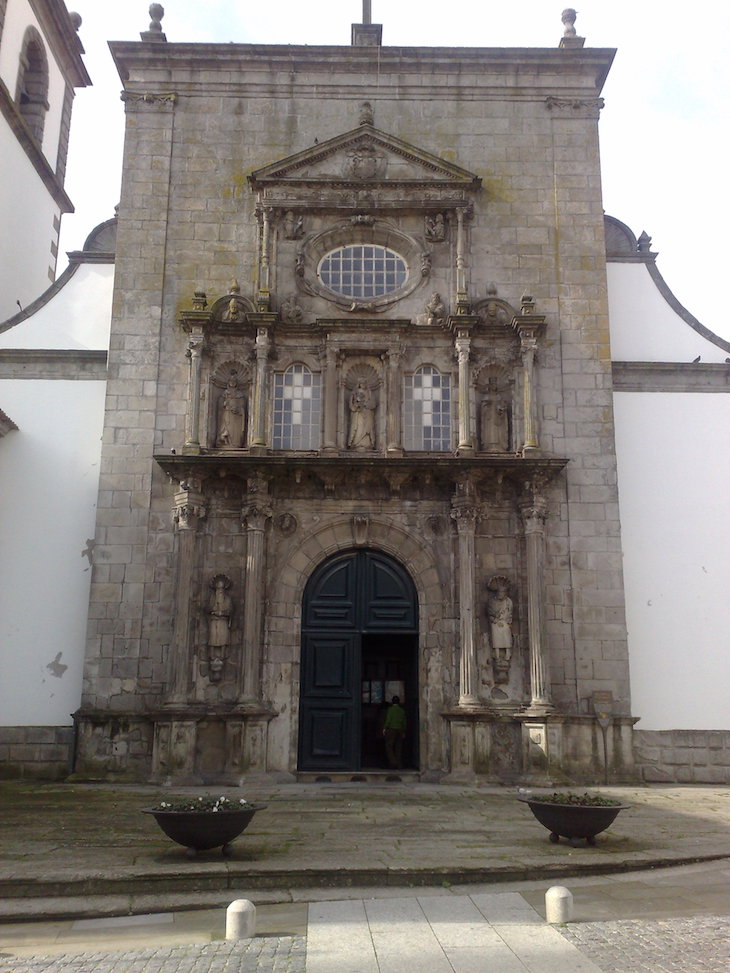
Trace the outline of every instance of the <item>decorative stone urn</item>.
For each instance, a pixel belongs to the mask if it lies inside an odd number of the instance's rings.
[[[199,852],[222,846],[222,855],[228,856],[232,854],[231,842],[247,828],[257,811],[265,809],[267,804],[249,804],[239,809],[214,811],[208,810],[192,811],[162,810],[158,808],[144,808],[143,813],[152,814],[163,832],[174,841],[188,849],[188,857],[194,857]]]
[[[591,846],[595,845],[595,836],[608,828],[613,822],[620,811],[631,806],[617,802],[592,805],[588,803],[560,803],[556,800],[549,800],[550,795],[541,796],[535,795],[518,795],[518,800],[527,803],[536,819],[550,832],[549,840],[557,844],[562,836],[569,839],[572,847],[576,847],[580,839],[586,839],[587,844]]]

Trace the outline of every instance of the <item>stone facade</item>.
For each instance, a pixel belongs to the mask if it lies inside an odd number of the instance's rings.
[[[245,773],[356,772],[372,766],[363,714],[382,700],[382,688],[404,685],[411,721],[408,766],[427,779],[603,778],[632,776],[631,717],[614,451],[603,222],[597,138],[600,91],[614,52],[567,45],[558,50],[392,49],[170,44],[112,44],[125,89],[127,127],[102,462],[77,770],[81,774],[196,781],[237,780]],[[396,677],[368,677],[364,660],[392,667]],[[490,600],[510,604],[497,636]],[[373,579],[352,589],[352,618],[347,616],[348,575]]]

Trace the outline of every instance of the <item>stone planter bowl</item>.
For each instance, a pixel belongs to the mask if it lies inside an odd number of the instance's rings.
[[[232,852],[231,842],[244,831],[257,811],[267,808],[266,804],[252,804],[240,809],[213,811],[172,811],[149,808],[142,809],[144,813],[153,815],[162,831],[171,839],[189,850],[192,857],[199,851],[204,851],[222,846],[222,853],[229,856]]]
[[[558,804],[540,801],[537,797],[518,796],[518,800],[527,803],[536,819],[550,832],[549,840],[554,843],[559,842],[561,836],[570,840],[572,846],[576,846],[579,839],[586,839],[588,845],[595,845],[595,836],[608,828],[613,822],[621,810],[626,809],[631,805],[589,806]]]

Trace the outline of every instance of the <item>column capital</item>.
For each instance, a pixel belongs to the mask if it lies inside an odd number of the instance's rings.
[[[205,498],[200,490],[196,489],[184,488],[188,485],[181,483],[182,488],[174,497],[173,517],[176,529],[180,531],[196,531],[201,521],[205,519],[207,512]]]
[[[199,357],[206,348],[206,337],[202,330],[196,329],[190,332],[187,344],[186,357]]]
[[[258,499],[252,502],[244,504],[242,508],[242,520],[247,529],[262,531],[265,529],[266,523],[273,515],[273,509],[271,505]]]
[[[212,311],[207,309],[207,300],[205,292],[199,290],[195,292],[192,309],[181,309],[178,315],[178,323],[183,330],[192,336],[204,336],[211,326],[213,319]]]
[[[519,502],[520,511],[526,533],[539,532],[543,532],[547,516],[547,498],[541,495],[535,493],[530,496],[522,498]]]

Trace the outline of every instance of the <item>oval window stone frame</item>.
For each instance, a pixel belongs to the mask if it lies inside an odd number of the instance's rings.
[[[365,310],[377,312],[386,309],[409,295],[429,277],[418,270],[422,266],[423,244],[394,226],[381,220],[363,221],[344,220],[306,240],[300,251],[299,285],[306,291],[340,307],[352,311]],[[392,251],[404,261],[406,269],[405,283],[393,291],[376,297],[363,299],[344,296],[326,287],[319,278],[318,271],[322,260],[329,254],[339,249],[358,245],[375,245]]]
[[[372,300],[382,297],[386,297],[400,290],[408,280],[409,270],[407,262],[397,251],[379,244],[357,242],[330,251],[320,260],[317,270],[317,278],[321,285],[343,298],[350,298],[354,300]],[[370,270],[366,265],[367,260],[373,261],[373,266]],[[388,278],[398,278],[392,282],[389,286]],[[325,274],[330,275],[333,279],[327,281]],[[335,286],[335,281],[339,277],[339,286]],[[370,289],[373,293],[361,293]],[[325,267],[328,261],[331,266]]]

